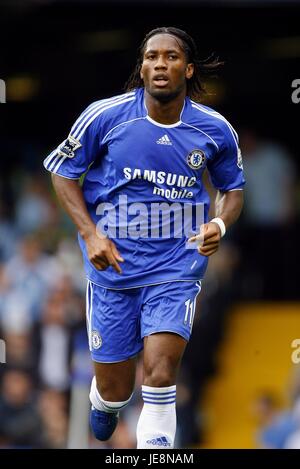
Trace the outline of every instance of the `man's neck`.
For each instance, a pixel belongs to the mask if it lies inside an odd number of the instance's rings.
[[[180,120],[180,116],[184,105],[185,95],[180,95],[168,102],[163,102],[153,97],[145,90],[145,102],[148,112],[149,117],[155,121],[162,124],[166,125],[170,125],[176,123]]]

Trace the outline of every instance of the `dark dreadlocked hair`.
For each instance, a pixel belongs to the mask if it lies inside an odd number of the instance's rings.
[[[143,81],[140,76],[140,72],[143,60],[144,53],[147,42],[152,37],[159,34],[168,34],[174,36],[180,40],[180,46],[184,51],[188,63],[194,63],[194,72],[192,77],[187,80],[187,96],[196,101],[200,101],[206,92],[202,82],[202,77],[214,74],[224,62],[219,62],[219,58],[213,54],[204,60],[199,60],[198,55],[197,47],[192,37],[182,30],[174,27],[160,27],[150,31],[143,40],[139,48],[139,54],[135,68],[125,85],[125,90],[128,91],[144,86]]]

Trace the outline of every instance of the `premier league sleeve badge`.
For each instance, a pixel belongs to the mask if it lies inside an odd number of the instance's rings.
[[[60,156],[64,156],[70,158],[74,158],[75,154],[75,151],[82,146],[80,142],[70,135],[69,136],[61,145],[58,151],[58,155]]]

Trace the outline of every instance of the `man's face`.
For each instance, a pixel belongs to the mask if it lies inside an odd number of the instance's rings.
[[[163,102],[167,102],[175,98],[182,92],[186,93],[186,80],[192,77],[194,69],[193,63],[187,64],[186,56],[183,50],[180,46],[180,39],[168,34],[158,34],[149,39],[146,45],[141,68],[140,75],[144,83],[145,88],[151,96]]]

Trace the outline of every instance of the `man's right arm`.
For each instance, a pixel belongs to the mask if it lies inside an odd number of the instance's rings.
[[[89,214],[86,206],[81,188],[77,180],[68,179],[53,173],[51,175],[54,188],[61,205],[71,218],[85,242],[89,259],[92,264],[99,270],[105,270],[110,264],[118,273],[122,272],[118,262],[124,261],[120,255],[114,243],[104,235],[100,233]]]

